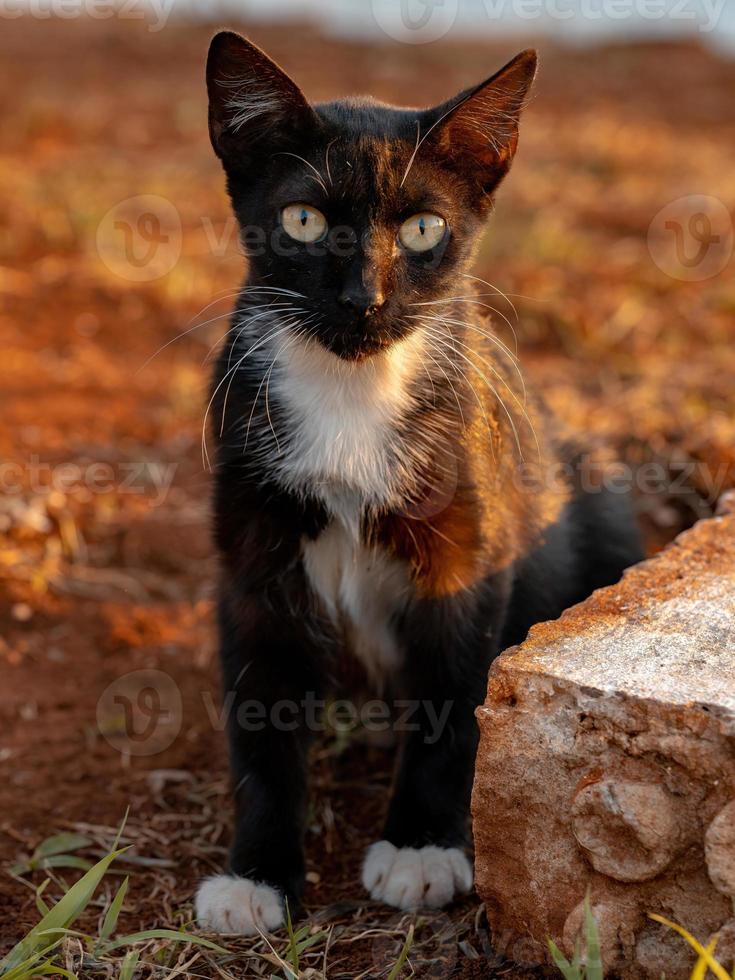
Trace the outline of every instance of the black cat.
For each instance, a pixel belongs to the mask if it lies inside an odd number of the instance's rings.
[[[285,898],[296,908],[304,880],[303,836],[307,798],[306,759],[316,704],[346,662],[359,666],[367,680],[392,709],[400,698],[403,729],[396,775],[385,827],[366,855],[362,882],[372,897],[400,908],[442,905],[472,886],[472,868],[464,852],[476,735],[474,709],[483,699],[489,661],[538,621],[555,616],[595,588],[613,582],[641,553],[626,499],[607,490],[591,458],[560,438],[543,404],[526,394],[513,353],[493,331],[483,300],[492,292],[467,273],[496,190],[516,151],[518,119],[536,69],[536,53],[524,51],[490,79],[433,109],[397,109],[363,98],[310,106],[295,83],[260,50],[233,33],[219,33],[212,42],[207,68],[210,131],[251,261],[217,368],[208,413],[214,423],[216,539],[222,558],[219,616],[224,684],[229,697],[236,822],[229,874],[207,879],[196,896],[199,922],[215,930],[247,934],[283,923]]]

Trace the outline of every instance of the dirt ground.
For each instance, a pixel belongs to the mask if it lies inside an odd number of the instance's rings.
[[[218,689],[211,597],[215,568],[208,537],[208,478],[200,452],[208,360],[243,271],[220,174],[207,137],[203,63],[211,26],[176,23],[155,34],[136,21],[4,21],[0,35],[2,142],[0,153],[0,816],[0,947],[7,948],[38,920],[33,889],[44,875],[11,876],[7,869],[51,833],[80,829],[94,841],[86,856],[103,853],[129,807],[125,839],[133,843],[130,892],[120,924],[126,930],[189,923],[194,882],[224,861],[230,812]],[[701,281],[689,281],[658,235],[670,202],[700,194],[718,198],[731,213],[735,196],[735,64],[691,44],[542,50],[542,69],[513,174],[501,193],[477,272],[510,296],[496,303],[518,332],[523,368],[569,425],[612,443],[635,470],[654,461],[667,476],[666,484],[640,495],[641,520],[652,552],[713,507],[719,492],[735,484],[735,285],[726,253]],[[304,963],[335,978],[386,975],[413,918],[370,907],[358,886],[359,862],[384,806],[391,754],[334,736],[319,744],[308,840],[308,911],[333,934]],[[407,104],[436,102],[493,72],[518,45],[375,46],[326,40],[309,29],[257,27],[251,34],[293,73],[313,99],[360,91]],[[492,955],[479,901],[471,898],[448,912],[419,920],[411,962],[416,976],[466,977],[523,976]],[[270,976],[266,945],[234,943],[230,968],[235,976]],[[126,229],[143,237],[133,248],[162,244],[161,274],[155,278],[117,240]],[[188,976],[218,976],[208,957],[189,951]],[[106,884],[96,913],[110,900]],[[158,224],[137,224],[152,211]],[[512,340],[501,315],[498,333]],[[727,250],[726,233],[713,249]]]

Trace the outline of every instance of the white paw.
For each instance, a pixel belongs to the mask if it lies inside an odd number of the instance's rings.
[[[217,875],[204,880],[199,886],[195,901],[196,920],[202,928],[218,933],[248,936],[275,930],[284,923],[284,904],[281,895],[271,886],[255,882],[247,878],[227,875]]]
[[[384,840],[372,844],[367,850],[362,872],[362,883],[373,899],[404,910],[422,907],[439,908],[449,903],[457,893],[463,893],[472,889],[473,877],[471,865],[463,851],[457,848],[443,848],[435,846],[427,846],[419,849],[409,848],[398,848]]]

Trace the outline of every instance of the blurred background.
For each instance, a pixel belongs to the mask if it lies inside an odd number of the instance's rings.
[[[128,831],[137,855],[125,916],[130,928],[186,922],[195,878],[223,862],[227,834],[226,769],[214,651],[211,594],[215,570],[208,534],[208,477],[200,449],[208,367],[244,268],[219,169],[208,142],[203,68],[209,37],[221,25],[245,32],[285,67],[313,100],[363,92],[394,103],[430,105],[493,73],[523,46],[538,46],[542,65],[512,174],[501,190],[475,271],[498,290],[496,328],[505,341],[518,336],[522,366],[568,426],[612,444],[637,478],[639,515],[652,553],[696,519],[713,513],[719,494],[735,484],[735,287],[732,252],[735,199],[735,8],[723,0],[244,0],[216,4],[193,0],[1,0],[0,11],[1,110],[0,167],[0,858],[5,868],[57,830],[81,832],[102,847],[130,805]],[[377,952],[354,905],[360,854],[383,805],[390,759],[337,736],[319,746],[309,842],[309,908],[346,929],[340,977],[374,968]],[[474,899],[451,912],[452,960],[442,976],[489,976],[474,964],[488,943]],[[0,875],[0,942],[8,944],[38,918],[33,890],[40,877]]]

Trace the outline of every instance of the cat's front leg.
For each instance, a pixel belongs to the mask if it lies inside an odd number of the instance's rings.
[[[304,711],[306,696],[318,689],[319,680],[308,632],[300,618],[276,595],[225,595],[220,604],[221,651],[235,804],[235,829],[228,872],[202,881],[195,899],[199,924],[216,932],[249,935],[278,928],[286,921],[286,902],[292,915],[298,906],[304,882],[303,841],[307,794],[306,757],[309,738]]]
[[[398,766],[398,772],[382,839],[368,847],[363,866],[362,883],[373,899],[403,909],[446,906],[455,896],[470,891],[473,881],[472,867],[465,853],[469,799],[476,746],[474,704],[449,690],[442,696],[429,697],[425,689],[409,725],[417,724],[419,729],[405,733]]]
[[[382,839],[367,848],[361,880],[372,898],[399,908],[442,907],[472,888],[473,880],[472,866],[466,854],[469,807],[478,735],[474,710],[484,697],[488,665],[495,651],[505,605],[500,601],[485,612],[477,605],[468,606],[454,599],[423,604],[406,628],[411,640],[403,677],[405,707],[396,724],[402,741],[394,787]]]

